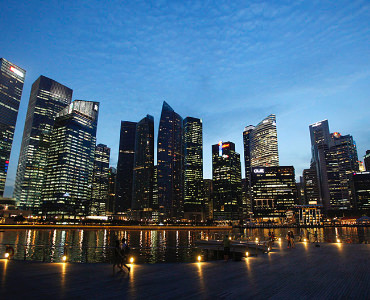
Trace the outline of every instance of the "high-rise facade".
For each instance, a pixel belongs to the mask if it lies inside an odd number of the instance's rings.
[[[202,120],[191,117],[186,117],[183,122],[183,140],[184,156],[183,173],[184,205],[184,218],[191,220],[200,220],[204,219],[204,206],[203,183],[203,148],[202,125]]]
[[[312,159],[312,163],[316,170],[321,203],[325,209],[347,209],[351,208],[350,193],[350,174],[358,171],[358,162],[357,151],[355,143],[350,135],[343,136],[337,132],[331,134],[329,130],[328,120],[324,120],[316,123],[309,125],[311,139]]]
[[[161,218],[165,219],[169,218],[175,220],[183,217],[183,209],[182,170],[183,158],[182,135],[182,127],[183,119],[164,101],[159,125],[157,155],[157,162],[158,178],[157,182],[158,186],[158,201]]]
[[[249,125],[246,129],[249,128],[251,137],[250,138],[249,146],[250,150],[250,163],[246,163],[251,165],[249,167],[260,167],[279,166],[278,143],[277,136],[276,117],[273,113],[263,120],[256,126],[252,129]]]
[[[23,69],[1,57],[0,59],[0,197],[2,197],[4,192],[7,173],[15,128],[24,82],[26,71]]]
[[[240,155],[235,150],[235,144],[231,142],[224,142],[220,141],[218,144],[212,145],[212,160],[213,200],[214,220],[239,220],[242,212],[242,195],[241,172]]]
[[[88,214],[91,198],[93,172],[95,155],[96,137],[99,103],[90,101],[76,100],[56,115],[56,118],[50,139],[44,188],[42,193],[43,211],[46,215],[53,216],[62,216],[66,218],[71,218],[80,217]]]
[[[303,180],[304,200],[305,204],[316,204],[320,203],[320,199],[319,186],[317,178],[317,174],[315,165],[311,165],[310,169],[304,169],[303,172]]]
[[[355,209],[370,212],[370,171],[365,171],[367,172],[353,173],[352,176],[351,181],[352,199],[353,205]]]
[[[135,148],[133,179],[133,188],[132,209],[148,212],[143,215],[146,217],[150,217],[150,213],[153,207],[153,191],[154,169],[154,119],[152,115],[148,115],[137,123],[136,129]]]
[[[253,210],[255,218],[285,218],[287,210],[292,209],[297,202],[296,185],[294,167],[292,166],[282,166],[278,167],[253,167],[251,173],[251,183],[253,195]]]
[[[370,150],[368,150],[367,149],[366,154],[364,157],[364,163],[366,171],[370,171]]]
[[[54,123],[56,115],[71,103],[73,90],[51,79],[41,75],[33,84],[31,91],[26,118],[21,147],[17,171],[14,194],[19,206],[25,209],[32,210],[35,214],[41,211],[41,196],[45,175],[45,170],[47,162],[47,153],[50,146],[50,136]]]
[[[110,152],[110,148],[103,144],[98,144],[95,148],[95,154],[93,174],[92,181],[92,193],[90,206],[89,210],[91,215],[98,215],[102,216],[106,214],[108,208],[109,186],[109,170]]]
[[[113,214],[114,212],[115,195],[116,189],[116,175],[117,173],[116,168],[112,167],[109,168],[108,179],[108,201],[106,209],[108,215],[109,214]]]
[[[116,189],[115,213],[125,212],[131,208],[133,192],[133,175],[135,155],[136,133],[136,122],[122,121],[121,124],[119,151],[118,161],[117,166]]]
[[[205,214],[205,218],[208,220],[212,220],[213,218],[213,183],[212,179],[203,179],[203,192],[204,198]]]

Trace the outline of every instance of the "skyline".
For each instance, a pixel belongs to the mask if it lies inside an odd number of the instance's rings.
[[[270,114],[276,114],[280,165],[294,165],[297,178],[302,174],[302,170],[309,167],[311,156],[309,125],[325,119],[329,120],[331,128],[343,134],[351,134],[358,145],[358,156],[361,161],[370,145],[370,122],[365,108],[369,98],[370,58],[368,43],[370,36],[368,29],[370,5],[364,1],[355,2],[343,1],[338,6],[322,3],[297,3],[292,6],[261,3],[247,6],[241,3],[210,5],[194,2],[163,5],[140,3],[112,8],[109,4],[76,2],[67,7],[53,3],[38,5],[36,0],[28,3],[9,3],[1,13],[0,23],[6,30],[0,42],[3,50],[1,56],[27,71],[10,160],[5,196],[10,196],[8,187],[14,183],[31,85],[42,74],[75,90],[73,99],[87,99],[102,103],[98,126],[97,143],[105,144],[112,149],[110,166],[117,165],[120,125],[121,121],[139,121],[148,114],[154,115],[156,142],[161,108],[164,99],[184,118],[188,116],[203,119],[204,178],[211,178],[211,146],[221,140],[234,142],[238,153],[243,156],[243,131],[245,126],[258,123]],[[5,26],[14,23],[13,15],[17,15],[17,26]],[[59,17],[64,13],[68,20]]]

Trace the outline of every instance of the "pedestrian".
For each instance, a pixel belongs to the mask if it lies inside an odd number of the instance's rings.
[[[120,250],[122,259],[121,260],[121,269],[124,266],[128,271],[129,273],[130,271],[130,267],[127,266],[126,263],[130,249],[126,242],[125,238],[123,237],[122,239],[121,248]]]
[[[121,271],[123,270],[121,265],[122,259],[120,244],[121,243],[117,240],[115,243],[115,246],[113,252],[113,275],[115,272],[115,267],[117,266]]]
[[[225,235],[223,240],[224,252],[224,260],[227,261],[228,261],[230,252],[230,240],[228,236],[229,235]]]
[[[290,232],[289,230],[286,236],[287,242],[287,248],[291,248],[291,241],[290,236]]]

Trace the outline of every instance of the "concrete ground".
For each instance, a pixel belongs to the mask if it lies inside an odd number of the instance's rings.
[[[227,262],[221,261],[194,263],[131,265],[131,273],[120,272],[113,275],[112,266],[107,264],[47,263],[0,260],[0,299],[142,299],[290,299],[370,299],[370,245],[340,244],[323,244],[318,248],[311,244],[298,243],[296,249],[286,249],[284,245],[277,244],[273,251],[268,254],[248,258],[238,262],[231,261]]]

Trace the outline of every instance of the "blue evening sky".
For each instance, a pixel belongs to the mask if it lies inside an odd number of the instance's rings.
[[[120,120],[138,121],[148,113],[155,117],[155,133],[157,138],[158,124],[163,100],[167,101],[182,117],[190,116],[202,118],[204,129],[204,178],[212,178],[211,145],[221,140],[235,142],[237,151],[243,156],[242,132],[245,126],[257,123],[271,113],[277,114],[277,121],[280,165],[295,165],[297,178],[309,166],[311,154],[308,124],[325,119],[329,120],[330,130],[352,135],[357,143],[360,160],[370,146],[369,92],[370,82],[370,1],[364,1],[214,1],[35,1],[3,1],[0,12],[0,56],[27,70],[26,79],[18,119],[7,182],[7,196],[12,193],[31,84],[42,74],[74,89],[74,99],[101,101],[97,141],[111,147],[111,166],[117,163]]]

